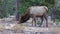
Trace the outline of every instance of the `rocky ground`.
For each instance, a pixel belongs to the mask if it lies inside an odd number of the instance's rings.
[[[47,32],[30,32],[26,31],[28,32],[24,31],[23,32],[25,33],[21,33],[21,31],[19,30],[15,30],[3,29],[5,30],[1,30],[0,33],[1,34],[60,34],[60,33],[55,32],[51,32],[49,29]],[[5,28],[13,27],[15,25],[9,25],[12,24],[17,24],[19,22],[14,20],[15,19],[9,18],[7,19],[4,20],[4,19],[1,20],[0,18],[0,24],[4,25],[5,26],[7,27]],[[50,17],[48,17],[49,21],[48,22],[48,26],[51,27],[58,27],[55,22],[54,24],[53,21],[51,21]],[[28,26],[32,26],[32,19],[31,19],[26,22],[28,23],[24,23],[21,25]],[[42,27],[45,27],[46,24],[44,19],[44,21]],[[40,25],[36,25],[36,27],[38,26]],[[33,26],[34,26],[34,25],[33,24]],[[0,25],[0,27],[1,27],[1,26]]]

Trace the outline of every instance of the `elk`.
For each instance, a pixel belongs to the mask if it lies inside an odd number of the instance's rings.
[[[47,17],[48,13],[48,8],[45,6],[32,6],[28,8],[25,14],[20,17],[18,24],[24,23],[28,20],[30,20],[28,19],[32,17],[33,20],[31,21],[35,21],[36,24],[36,19],[34,18],[39,17],[41,18],[41,21],[40,26],[41,26],[43,22],[43,18],[45,18],[46,22],[46,27],[48,27],[48,21]]]

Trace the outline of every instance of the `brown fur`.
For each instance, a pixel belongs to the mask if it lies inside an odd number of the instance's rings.
[[[18,24],[26,22],[28,19],[29,21],[30,16],[29,11],[27,12],[23,15],[20,17],[19,22]]]

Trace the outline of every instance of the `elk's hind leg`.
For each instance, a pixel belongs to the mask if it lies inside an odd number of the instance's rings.
[[[44,15],[46,22],[46,27],[48,27],[48,18],[47,17],[49,16],[45,15]]]
[[[39,27],[41,27],[41,26],[43,23],[43,16],[41,16],[41,22]]]

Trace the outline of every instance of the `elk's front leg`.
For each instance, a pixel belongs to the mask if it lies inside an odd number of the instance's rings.
[[[32,22],[32,26],[36,26],[36,17],[34,15],[33,17],[32,20],[33,18]]]

